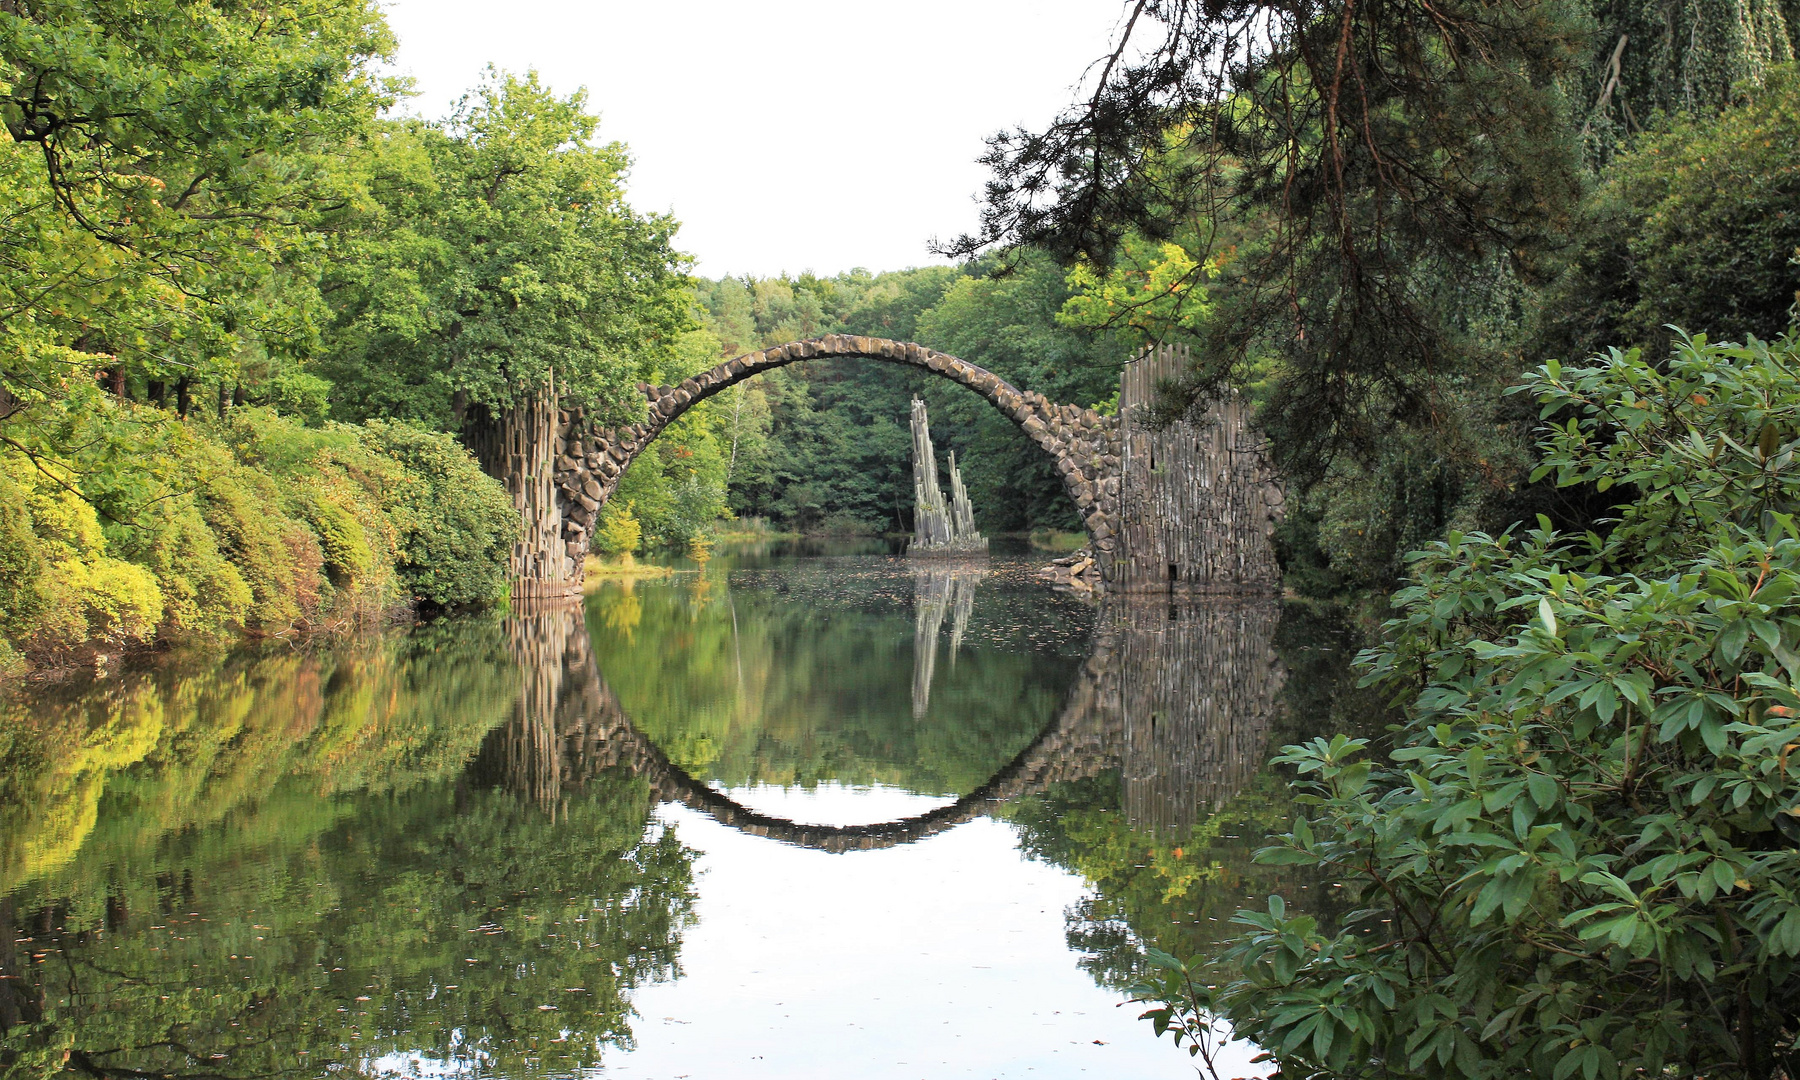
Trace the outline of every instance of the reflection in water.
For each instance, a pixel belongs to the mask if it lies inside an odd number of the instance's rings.
[[[97,844],[136,871],[136,858],[180,830],[207,828],[254,804],[278,785],[321,795],[404,790],[455,774],[511,703],[518,678],[495,623],[471,620],[398,637],[371,638],[332,651],[255,653],[214,660],[196,659],[86,685],[42,688],[0,704],[0,893],[57,872],[85,882],[101,869],[90,856],[75,860],[83,846]],[[111,799],[102,816],[102,795]]]
[[[1276,892],[1317,910],[1317,884],[1310,870],[1253,865],[1251,857],[1269,834],[1287,829],[1295,810],[1288,782],[1265,765],[1273,744],[1314,734],[1299,724],[1318,723],[1319,715],[1294,715],[1295,690],[1316,695],[1319,689],[1290,681],[1285,656],[1312,653],[1308,673],[1315,680],[1344,676],[1345,642],[1326,643],[1307,611],[1271,600],[1213,597],[1173,606],[1137,603],[1110,607],[1096,647],[1116,649],[1116,682],[1107,684],[1117,716],[1118,769],[1030,794],[1011,809],[1023,851],[1081,874],[1093,891],[1066,912],[1066,941],[1100,984],[1123,988],[1144,977],[1146,945],[1187,958],[1209,952],[1227,931],[1234,912]]]
[[[974,605],[976,587],[984,573],[984,568],[973,565],[921,565],[913,567],[915,623],[912,699],[912,714],[915,719],[923,718],[928,711],[938,649],[939,635],[947,615],[953,617],[949,659],[954,667]]]
[[[515,644],[542,672],[527,679],[544,697],[531,714],[557,718],[560,725],[542,735],[515,734],[519,719],[490,738],[483,760],[498,746],[509,760],[538,761],[539,747],[559,743],[571,749],[559,764],[541,766],[563,778],[623,762],[648,780],[661,800],[679,801],[741,831],[829,851],[864,850],[911,843],[1053,785],[1093,778],[1112,769],[1120,774],[1126,826],[1154,833],[1175,833],[1220,810],[1259,772],[1285,679],[1272,639],[1281,614],[1278,602],[1261,598],[1217,598],[1183,605],[1121,604],[1103,610],[1099,629],[1060,704],[1011,758],[984,752],[989,776],[952,802],[888,822],[798,823],[754,809],[754,792],[773,781],[765,774],[724,792],[704,782],[706,773],[676,758],[624,706],[591,664],[586,638],[572,614],[513,621]],[[935,650],[938,624],[956,610],[952,649],[967,623],[980,570],[915,569],[917,672]],[[919,679],[914,675],[914,715],[921,718]],[[727,601],[725,617],[736,623],[736,606]],[[605,732],[595,736],[595,719],[604,717]],[[557,699],[552,687],[574,687]],[[814,783],[829,777],[808,769]],[[740,650],[733,633],[734,668]]]
[[[619,766],[647,782],[658,801],[682,803],[742,832],[824,851],[873,850],[916,842],[999,807],[1025,792],[1108,768],[1116,761],[1117,716],[1097,690],[1106,679],[1110,654],[1095,655],[1074,670],[1075,680],[1058,709],[1044,709],[1029,742],[1008,756],[1006,743],[985,742],[970,759],[986,778],[953,800],[931,800],[923,813],[872,822],[796,821],[755,809],[770,798],[768,777],[720,791],[675,758],[626,709],[594,664],[581,612],[567,608],[508,620],[513,649],[526,670],[520,701],[509,722],[489,735],[471,774],[553,807],[563,786],[577,783],[599,771]],[[635,638],[645,611],[659,606],[655,592],[631,593]],[[811,788],[839,786],[823,767],[807,769]],[[711,590],[682,589],[684,599],[707,598]],[[736,621],[735,605],[726,599],[723,617]],[[912,786],[887,789],[918,794],[916,779]],[[708,610],[703,606],[686,611],[689,619]],[[772,769],[776,776],[792,775],[788,767]],[[733,668],[741,649],[733,642]],[[811,722],[842,718],[813,716]]]
[[[628,990],[677,975],[676,957],[692,900],[692,855],[669,830],[647,826],[652,805],[646,784],[628,775],[604,775],[556,800],[556,822],[535,804],[545,788],[527,740],[556,720],[515,710],[523,687],[499,626],[465,621],[450,631],[371,643],[352,650],[260,658],[119,680],[5,717],[6,860],[12,885],[0,905],[0,1023],[0,1073],[50,1076],[67,1068],[92,1076],[307,1076],[402,1067],[512,1075],[561,1074],[598,1063],[604,1048],[630,1045]],[[529,800],[461,774],[476,745],[512,710],[504,743]]]
[[[627,589],[608,586],[589,598],[587,618],[597,668],[636,728],[685,774],[725,791],[752,786],[884,785],[934,796],[960,796],[978,789],[1035,740],[1060,711],[1085,657],[1094,614],[1076,600],[1047,593],[1021,574],[1016,582],[991,571],[966,622],[955,667],[937,667],[926,716],[914,718],[912,691],[918,641],[913,570],[904,558],[868,556],[741,563],[725,575],[718,556],[706,578],[688,574]]]
[[[562,806],[565,790],[579,787],[620,762],[610,730],[622,726],[622,715],[595,668],[587,629],[581,608],[553,605],[536,612],[517,614],[505,621],[507,645],[521,675],[521,688],[506,723],[489,733],[467,775],[478,785],[502,788],[543,808],[554,818]]]
[[[1263,763],[1286,675],[1274,651],[1274,634],[1281,615],[1278,603],[1267,599],[1215,598],[1205,603],[1124,605],[1115,613],[1120,635],[1118,678],[1121,689],[1123,811],[1130,825],[1168,833],[1190,828],[1201,816],[1217,812],[1248,783]]]
[[[846,854],[861,867],[982,814],[1010,821],[1026,854],[1079,873],[1091,891],[1067,910],[1069,943],[1103,987],[1131,977],[1146,942],[1188,952],[1253,884],[1247,851],[1289,812],[1286,788],[1259,768],[1283,691],[1275,602],[1216,600],[1177,607],[1126,605],[1093,612],[997,565],[974,574],[872,555],[783,566],[742,560],[734,571],[601,590],[584,609],[458,622],[330,651],[252,655],[119,678],[6,706],[0,723],[0,924],[16,931],[0,940],[0,1073],[50,1076],[69,1066],[93,1076],[318,1076],[333,1071],[558,1075],[622,1060],[634,990],[680,978],[684,935],[695,917],[694,859],[656,806],[679,802],[755,843]],[[1019,877],[987,853],[980,866],[994,890]],[[754,995],[726,1003],[741,1016],[767,1005]],[[946,619],[952,664],[934,666]],[[832,858],[805,871],[831,878],[846,863]],[[864,1052],[854,1040],[832,1045],[840,1061]],[[866,812],[885,798],[893,820]]]

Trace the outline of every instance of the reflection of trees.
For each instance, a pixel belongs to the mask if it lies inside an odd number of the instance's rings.
[[[1083,873],[1094,892],[1069,915],[1070,940],[1100,980],[1128,979],[1145,941],[1191,955],[1247,897],[1272,889],[1300,896],[1304,878],[1250,865],[1249,853],[1291,810],[1285,783],[1257,769],[1282,700],[1315,690],[1282,685],[1272,606],[1224,603],[1107,611],[1086,664],[1023,649],[965,654],[953,680],[940,670],[929,717],[912,719],[904,650],[917,625],[892,602],[830,609],[759,598],[756,590],[642,588],[634,599],[632,633],[588,638],[580,613],[565,611],[399,639],[335,653],[287,654],[120,680],[0,721],[0,852],[18,887],[0,908],[0,923],[16,931],[0,947],[0,1073],[51,1074],[68,1064],[97,1076],[253,1076],[365,1068],[385,1054],[523,1075],[575,1072],[629,1039],[627,991],[673,975],[692,900],[691,852],[647,821],[654,794],[613,739],[626,712],[663,746],[710,747],[718,776],[757,778],[890,775],[907,784],[959,783],[976,790],[1060,716],[1080,715],[1033,770],[1031,786],[1049,788],[1012,806],[1026,851]],[[608,610],[603,593],[586,614],[604,628]]]
[[[920,564],[913,567],[915,624],[912,699],[912,714],[915,719],[923,718],[928,711],[942,626],[947,616],[951,618],[950,660],[954,667],[972,613],[976,588],[985,571],[979,566],[937,566]]]
[[[0,1074],[48,1075],[69,1068],[99,1077],[316,1075],[340,1069],[362,1070],[383,1056],[510,1074],[566,1073],[596,1064],[606,1046],[629,1043],[628,989],[671,976],[692,900],[692,854],[669,832],[647,827],[652,796],[643,780],[608,771],[556,793],[553,816],[542,811],[529,738],[517,739],[521,797],[461,769],[485,734],[513,714],[486,746],[545,727],[523,702],[545,683],[539,670],[521,680],[499,628],[464,622],[448,635],[407,638],[345,655],[277,656],[209,671],[106,686],[36,716],[0,720],[4,791],[77,792],[99,765],[59,769],[54,747],[31,764],[18,726],[51,732],[79,750],[85,731],[116,743],[150,700],[163,709],[149,748],[134,761],[107,759],[86,840],[58,867],[42,867],[0,907],[8,944],[0,954]],[[44,815],[6,820],[31,829]]]
[[[78,877],[93,860],[75,854],[94,847],[131,862],[135,852],[155,850],[161,837],[184,828],[208,827],[278,787],[323,795],[356,790],[397,790],[456,773],[511,703],[517,676],[494,623],[462,621],[330,650],[272,652],[166,666],[81,687],[50,688],[0,707],[0,888],[10,888],[63,868]]]
[[[587,613],[598,668],[637,728],[688,774],[733,787],[752,784],[889,783],[932,795],[961,795],[973,791],[1020,752],[1057,715],[1079,669],[1079,651],[1040,651],[1025,633],[1046,619],[1045,605],[1084,624],[1093,617],[1076,602],[1057,597],[985,593],[966,633],[982,632],[982,649],[964,647],[953,672],[937,668],[928,716],[913,719],[910,655],[918,625],[908,609],[914,594],[913,574],[902,565],[864,575],[827,565],[808,572],[813,589],[801,596],[782,591],[786,581],[747,573],[698,596],[685,579],[638,585],[631,597],[609,586],[591,596]],[[630,636],[611,630],[611,611],[629,601],[638,617]],[[954,634],[954,603],[947,613]]]

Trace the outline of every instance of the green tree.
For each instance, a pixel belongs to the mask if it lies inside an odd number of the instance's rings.
[[[653,376],[690,322],[682,261],[669,246],[676,224],[665,216],[637,214],[624,202],[623,177],[630,159],[621,143],[592,145],[599,119],[587,111],[584,91],[560,98],[542,85],[534,72],[521,77],[492,70],[445,123],[398,122],[384,126],[366,145],[372,216],[366,226],[346,237],[343,256],[324,281],[338,316],[330,334],[331,359],[322,369],[338,388],[336,407],[342,416],[404,416],[454,430],[472,405],[504,411],[555,380],[558,396],[592,405],[614,419],[627,419],[635,382]]]
[[[1577,3],[1419,5],[1408,0],[1370,4],[1311,1],[1243,4],[1225,11],[1194,4],[1137,4],[1088,98],[1041,132],[998,135],[986,160],[994,169],[982,231],[953,246],[959,254],[1024,243],[1108,271],[1133,235],[1151,245],[1186,239],[1196,244],[1187,273],[1167,275],[1163,289],[1197,291],[1214,278],[1220,254],[1239,236],[1229,274],[1212,282],[1210,313],[1186,401],[1231,381],[1252,382],[1266,357],[1280,362],[1261,414],[1279,464],[1293,479],[1313,481],[1341,454],[1371,456],[1396,423],[1429,427],[1446,413],[1445,387],[1488,362],[1470,340],[1463,313],[1509,277],[1529,269],[1566,230],[1581,193],[1581,166],[1563,86],[1582,66],[1589,14]]]
[[[1768,69],[1761,86],[1745,85],[1741,97],[1722,112],[1684,115],[1614,158],[1588,206],[1561,279],[1553,286],[1537,346],[1555,355],[1581,355],[1613,341],[1661,352],[1672,342],[1666,324],[1707,325],[1718,335],[1741,340],[1747,335],[1775,337],[1789,324],[1800,282],[1794,261],[1800,245],[1800,71],[1790,64]]]
[[[59,465],[119,490],[140,467],[131,452],[136,422],[96,422],[99,371],[114,391],[159,393],[172,380],[185,406],[194,383],[230,380],[245,349],[290,354],[310,341],[315,308],[310,290],[278,285],[304,268],[314,241],[310,225],[346,192],[331,164],[335,148],[364,128],[394,97],[375,67],[393,48],[391,36],[373,3],[297,0],[245,7],[93,0],[33,0],[0,7],[0,306],[0,435],[12,449]]]
[[[399,123],[383,129],[367,147],[374,225],[347,237],[342,258],[324,283],[337,311],[325,373],[340,387],[339,412],[414,419],[462,434],[490,473],[504,482],[526,526],[511,573],[565,588],[581,571],[565,547],[561,514],[550,478],[560,411],[579,406],[596,422],[641,420],[642,402],[634,384],[655,377],[693,318],[684,261],[670,246],[676,224],[666,216],[636,214],[625,202],[622,184],[629,158],[621,144],[592,145],[599,120],[586,111],[584,91],[560,98],[541,85],[535,73],[518,77],[491,70],[445,124]]]

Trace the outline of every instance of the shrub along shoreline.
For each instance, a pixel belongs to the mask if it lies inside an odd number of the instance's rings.
[[[11,677],[85,664],[148,648],[367,627],[425,608],[479,607],[504,602],[508,589],[507,556],[518,531],[518,518],[504,490],[454,437],[395,422],[302,424],[265,407],[237,407],[220,419],[196,416],[182,422],[161,411],[121,401],[112,407],[116,424],[138,426],[154,444],[154,470],[131,475],[136,490],[90,491],[105,475],[79,472],[65,461],[0,452],[0,675]]]
[[[1667,358],[1613,350],[1582,365],[1545,364],[1519,385],[1541,408],[1539,476],[1623,496],[1600,533],[1561,533],[1548,522],[1495,536],[1455,532],[1415,554],[1379,643],[1359,656],[1365,684],[1386,690],[1406,712],[1384,749],[1342,735],[1287,747],[1274,760],[1297,770],[1298,817],[1255,861],[1316,868],[1344,891],[1350,913],[1329,924],[1271,895],[1264,911],[1241,911],[1224,953],[1185,961],[1151,951],[1159,978],[1136,989],[1154,1023],[1210,1063],[1227,1020],[1232,1035],[1266,1048],[1285,1074],[1455,1078],[1796,1075],[1795,1003],[1800,996],[1800,777],[1790,757],[1800,738],[1800,329],[1776,341],[1717,344],[1681,337]]]

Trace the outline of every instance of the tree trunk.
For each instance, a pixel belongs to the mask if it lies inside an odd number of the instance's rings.
[[[578,600],[582,594],[583,567],[564,540],[564,516],[553,480],[561,419],[553,380],[547,388],[531,394],[518,404],[495,415],[478,407],[471,409],[464,437],[485,470],[504,484],[521,516],[522,532],[511,553],[514,602]]]
[[[188,417],[192,405],[191,390],[191,379],[187,376],[182,376],[177,380],[176,387],[178,415],[184,419]]]

